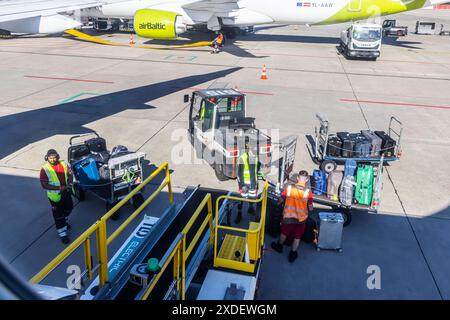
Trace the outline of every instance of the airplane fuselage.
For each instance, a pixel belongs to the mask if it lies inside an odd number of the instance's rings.
[[[421,8],[426,4],[426,0],[286,0],[276,1],[277,5],[274,7],[274,1],[245,0],[244,2],[249,9],[271,17],[274,22],[290,24],[328,24],[339,23],[364,19],[407,11]]]
[[[238,2],[239,10],[234,10],[235,16],[232,11],[228,18],[222,18],[225,25],[253,25],[270,23],[291,24],[332,24],[359,20],[418,9],[431,4],[433,0],[311,0],[242,0]],[[133,0],[124,2],[106,5],[101,8],[102,15],[109,17],[132,18],[137,10],[150,6],[154,9],[158,9],[158,1],[152,0]],[[160,8],[166,11],[170,9],[182,15],[188,14],[189,18],[185,19],[197,23],[205,23],[211,18],[211,13],[186,10],[179,8],[174,4],[172,9],[166,2]]]

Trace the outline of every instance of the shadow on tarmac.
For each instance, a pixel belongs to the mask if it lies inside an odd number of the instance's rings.
[[[156,108],[147,103],[159,98],[215,79],[224,77],[241,69],[237,67],[210,73],[190,76],[112,93],[76,101],[4,116],[0,117],[0,160],[28,145],[56,135],[73,135],[94,132],[85,127],[85,125],[130,109],[139,110],[150,110]]]
[[[423,48],[414,45],[418,45],[422,44],[422,42],[412,41],[408,41],[400,40],[399,42],[399,38],[395,37],[384,37],[382,41],[383,44],[385,45],[389,45],[403,48],[414,49],[423,50]]]
[[[267,235],[265,259],[262,270],[259,299],[264,300],[282,299],[293,300],[329,299],[334,300],[375,300],[446,299],[450,299],[450,280],[447,276],[447,271],[450,266],[450,260],[447,253],[450,248],[450,239],[447,234],[450,223],[450,206],[430,216],[422,217],[400,214],[372,214],[354,211],[352,224],[343,229],[343,253],[328,249],[317,252],[314,245],[301,242],[299,249],[299,258],[292,264],[287,261],[289,247],[285,246],[281,255],[267,246],[275,239]],[[381,288],[377,290],[370,290],[367,285],[370,274],[367,270],[371,266],[378,266],[381,274]],[[317,212],[329,212],[330,209],[315,208],[312,218],[318,220]],[[273,269],[284,277],[274,277]]]
[[[293,265],[287,261],[288,246],[284,248],[284,254],[279,254],[270,249],[271,236],[266,235],[264,260],[260,274],[261,279],[258,299],[263,300],[270,299],[292,300],[305,299],[450,299],[450,278],[446,277],[450,264],[448,253],[450,249],[450,240],[448,233],[450,218],[450,206],[430,216],[422,217],[400,214],[369,214],[362,212],[354,212],[352,224],[344,229],[343,240],[343,252],[325,251],[317,252],[312,244],[300,243],[299,258]],[[37,189],[39,179],[12,175],[0,175],[0,191],[5,199],[0,205],[3,218],[0,230],[2,237],[0,252],[11,264],[12,257],[16,257],[11,265],[26,278],[30,277],[66,247],[58,241],[45,193]],[[73,240],[104,214],[102,203],[95,198],[89,198],[84,202],[78,204],[70,218],[72,227],[71,236]],[[45,280],[45,284],[64,286],[63,280],[67,278],[66,269],[71,264],[83,265],[83,251],[81,247]],[[371,265],[379,266],[381,271],[381,290],[369,290],[366,285],[369,275],[366,270]],[[149,206],[145,213],[155,216],[159,215],[168,207],[167,194],[165,190]],[[123,215],[119,221],[112,221],[108,226],[108,234],[115,230],[126,218],[132,210],[129,205],[123,208]],[[127,236],[125,231],[111,246],[110,257],[118,249]],[[174,192],[175,203],[181,203],[186,197],[184,193]],[[146,197],[157,187],[151,184],[146,191]],[[16,194],[8,187],[12,185],[22,188]],[[95,239],[92,239],[92,255],[96,257]],[[139,217],[127,230],[132,230],[140,221]],[[315,208],[314,216],[320,211],[330,210]],[[29,192],[30,185],[35,185],[35,192]],[[164,177],[161,173],[156,183],[161,182]],[[26,195],[29,201],[22,201]]]

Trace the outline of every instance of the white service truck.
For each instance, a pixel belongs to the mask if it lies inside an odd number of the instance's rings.
[[[364,24],[354,23],[348,29],[341,31],[340,48],[342,53],[348,58],[358,57],[359,58],[367,58],[375,61],[380,56],[382,41],[382,26],[375,24]]]

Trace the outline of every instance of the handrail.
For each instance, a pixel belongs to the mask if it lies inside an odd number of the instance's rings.
[[[88,239],[93,233],[97,231],[98,227],[99,221],[97,221],[89,228],[75,240],[65,249],[59,254],[39,272],[32,278],[30,280],[31,283],[38,283],[41,281],[53,270],[69,255]]]
[[[140,207],[133,212],[119,227],[108,237],[107,242],[108,246],[113,240],[115,240],[118,235],[137,217],[154,199],[169,183],[168,181],[164,180],[163,182]],[[110,217],[103,217],[102,216],[101,221],[106,221]]]
[[[219,258],[217,253],[218,249],[218,230],[220,229],[244,233],[248,234],[255,234],[258,240],[255,244],[254,252],[257,260],[261,258],[262,247],[264,242],[264,229],[266,214],[268,186],[267,180],[264,185],[263,192],[259,199],[250,199],[232,196],[221,196],[216,199],[215,219],[216,223],[214,239],[214,267],[223,267],[236,269],[242,271],[253,272],[256,264],[256,261],[252,263],[233,261],[227,261],[227,259]],[[219,204],[222,199],[227,199],[237,201],[242,201],[252,203],[262,203],[261,210],[261,214],[259,224],[256,229],[247,229],[218,225],[218,212]],[[252,252],[254,250],[248,249]]]
[[[159,167],[137,187],[133,190],[124,198],[76,239],[64,250],[58,255],[30,280],[31,283],[39,283],[46,277],[82,244],[84,243],[84,257],[85,265],[88,271],[89,279],[92,279],[92,270],[90,240],[91,236],[96,232],[97,251],[99,270],[99,285],[101,289],[108,280],[108,246],[154,199],[162,191],[165,186],[168,186],[169,202],[171,205],[173,202],[173,198],[169,167],[167,161]],[[135,195],[154,179],[154,178],[165,169],[165,179],[151,196],[123,222],[115,232],[108,238],[107,235],[106,223],[108,219],[124,205]]]
[[[146,300],[153,290],[166,269],[170,263],[174,258],[176,253],[180,254],[180,248],[184,241],[185,241],[185,238],[180,232],[174,242],[171,246],[171,251],[169,247],[169,249],[164,256],[159,264],[160,270],[157,274],[155,274],[153,278],[145,292],[141,298],[141,300]],[[161,263],[163,263],[162,265],[161,267]]]
[[[182,231],[182,234],[186,235],[190,230],[200,214],[206,205],[208,206],[208,211],[207,215],[199,229],[194,237],[191,242],[186,251],[186,260],[190,255],[199,239],[203,231],[206,227],[207,222],[210,226],[211,230],[210,229],[211,233],[210,240],[212,237],[212,197],[210,193],[208,193],[203,200],[197,209],[194,213],[189,221]]]
[[[395,116],[391,116],[389,124],[388,133],[391,138],[392,138],[391,133],[394,133],[397,137],[395,151],[395,156],[400,157],[401,155],[401,139],[403,130],[403,126],[402,122],[398,120]],[[399,132],[396,131],[394,127],[393,129],[392,122],[396,122],[399,127]]]
[[[174,262],[174,279],[177,283],[177,287],[180,299],[184,301],[186,289],[185,276],[186,268],[185,264],[206,227],[208,224],[210,229],[210,237],[209,241],[210,247],[213,243],[213,231],[212,198],[211,194],[209,192],[204,198],[186,225],[176,238],[159,263],[160,269],[157,275],[155,275],[149,284],[141,298],[143,300],[147,299],[155,287],[164,272],[173,259]],[[208,211],[207,215],[192,240],[187,249],[186,248],[186,236],[198,218],[200,214],[206,206]]]

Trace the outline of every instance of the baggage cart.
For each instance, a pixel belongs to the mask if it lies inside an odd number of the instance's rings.
[[[370,165],[373,166],[373,179],[372,196],[371,203],[367,205],[357,203],[354,196],[350,204],[343,203],[340,199],[330,199],[327,194],[320,195],[314,194],[313,197],[313,202],[319,204],[331,207],[333,211],[342,213],[344,221],[344,226],[350,225],[352,218],[352,213],[358,211],[362,211],[372,213],[377,213],[380,205],[381,200],[382,184],[383,167],[384,157],[382,156],[378,162],[371,162]],[[312,182],[312,176],[311,179]]]
[[[417,21],[416,24],[415,33],[417,34],[430,35],[434,35],[436,32],[436,23],[434,22],[429,22]]]
[[[401,153],[401,138],[403,127],[402,123],[396,118],[392,116],[390,119],[388,129],[386,136],[391,138],[395,143],[394,152],[388,157],[383,155],[386,150],[382,148],[379,154],[375,155],[370,153],[368,157],[357,157],[353,151],[346,152],[344,145],[338,145],[333,144],[333,140],[337,135],[330,132],[330,124],[325,114],[316,114],[317,119],[319,120],[320,126],[319,128],[315,127],[315,135],[313,138],[313,147],[308,146],[309,150],[314,162],[320,165],[320,168],[326,172],[329,173],[336,169],[337,165],[343,163],[349,159],[355,160],[358,163],[378,163],[383,156],[383,163],[393,162],[399,160]],[[337,155],[336,150],[340,150],[342,151],[340,156]]]
[[[105,202],[107,212],[111,209],[143,181],[143,161],[145,158],[145,153],[139,152],[129,152],[125,147],[121,146],[122,150],[119,152],[112,153],[106,150],[106,140],[102,138],[95,132],[73,136],[69,139],[68,160],[72,168],[74,179],[72,190],[73,195],[80,201],[84,201],[87,193],[91,194]],[[143,204],[144,198],[141,191],[131,198],[131,203],[137,209]],[[74,142],[74,140],[85,137],[93,135],[97,138]],[[118,219],[118,213],[112,217]]]

